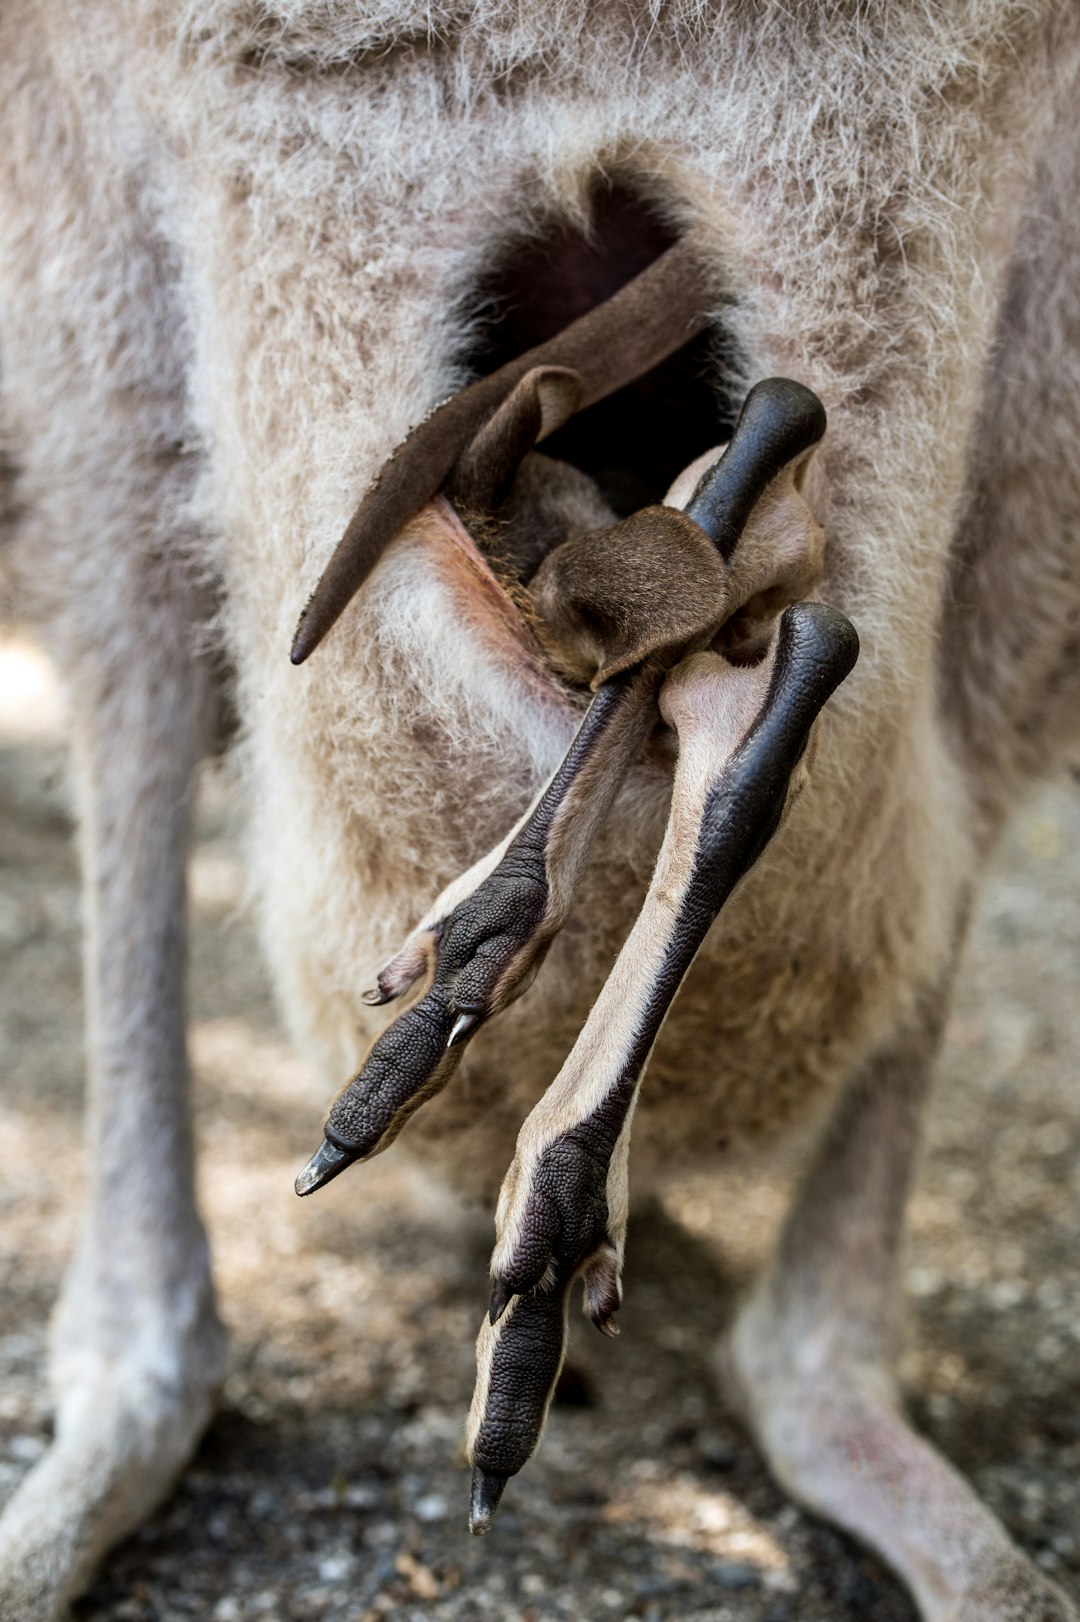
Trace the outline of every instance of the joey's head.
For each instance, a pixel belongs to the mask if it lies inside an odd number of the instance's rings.
[[[588,690],[654,651],[673,651],[735,622],[725,634],[726,650],[759,657],[778,612],[813,589],[821,570],[824,540],[805,501],[805,472],[825,424],[819,402],[797,385],[774,380],[750,392],[731,448],[702,455],[702,428],[718,427],[716,407],[703,425],[700,397],[692,415],[642,394],[641,411],[652,414],[665,453],[651,463],[643,450],[637,477],[623,444],[642,446],[635,421],[596,417],[705,333],[711,292],[689,241],[677,241],[610,297],[556,333],[456,393],[411,433],[363,499],[304,612],[294,644],[293,661],[305,659],[332,625],[399,530],[436,508],[437,528],[472,543],[470,586],[504,598],[502,619],[560,682]],[[675,417],[692,471],[708,463],[701,481],[671,463],[671,416]],[[678,476],[666,501],[663,486],[643,505],[638,498],[663,466]],[[747,539],[733,563],[734,544],[746,530]]]
[[[592,230],[564,235],[501,271],[497,286],[475,290],[479,303],[524,313],[478,341],[477,353],[462,358],[481,374],[417,425],[383,468],[349,524],[302,616],[292,650],[295,663],[307,658],[338,618],[396,534],[443,491],[459,513],[486,514],[506,531],[520,528],[502,514],[508,500],[519,511],[524,480],[514,476],[531,450],[540,448],[554,460],[571,464],[594,479],[616,518],[660,497],[677,470],[717,439],[724,419],[715,393],[702,378],[715,345],[711,317],[725,301],[689,240],[655,229],[616,193],[614,212],[630,215],[631,223],[593,241]],[[529,540],[521,560],[528,571],[538,560],[538,545]],[[649,411],[639,411],[639,391],[647,382],[652,390]]]

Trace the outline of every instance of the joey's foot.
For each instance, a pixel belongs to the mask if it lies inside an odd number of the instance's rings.
[[[322,1186],[355,1161],[365,1160],[390,1145],[413,1113],[446,1086],[459,1065],[467,1041],[486,1019],[526,989],[551,940],[544,928],[548,887],[531,852],[508,851],[497,868],[429,934],[434,971],[429,989],[376,1040],[359,1072],[333,1102],[324,1129],[325,1140],[297,1178],[296,1193],[304,1195]],[[381,979],[408,990],[398,957]],[[415,980],[423,969],[419,966],[407,970]]]
[[[302,1196],[322,1186],[355,1161],[367,1159],[389,1146],[415,1110],[445,1087],[460,1063],[466,1044],[482,1025],[526,991],[568,915],[577,884],[598,830],[631,763],[652,725],[658,675],[638,669],[613,678],[597,692],[567,753],[546,789],[511,836],[446,890],[397,955],[383,969],[366,1001],[378,1005],[399,998],[428,973],[430,986],[374,1043],[361,1069],[332,1104],[324,1129],[325,1141],[297,1178],[296,1189]]]
[[[524,1124],[499,1200],[491,1311],[477,1343],[478,1374],[469,1424],[469,1456],[484,1475],[506,1476],[520,1469],[538,1442],[564,1352],[568,1293],[575,1276],[585,1277],[586,1310],[600,1328],[609,1330],[621,1296],[621,1269],[628,1203],[629,1132],[641,1076],[667,1011],[714,918],[780,825],[818,712],[855,663],[858,638],[844,617],[821,604],[802,604],[784,612],[769,660],[759,667],[735,668],[716,654],[696,654],[678,666],[662,689],[661,709],[680,737],[669,824],[642,911],[563,1068]]]

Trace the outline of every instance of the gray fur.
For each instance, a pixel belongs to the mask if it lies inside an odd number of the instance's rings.
[[[719,1137],[776,1131],[811,1102],[839,1098],[848,1130],[827,1135],[796,1224],[731,1343],[738,1384],[769,1459],[795,1493],[878,1546],[936,1622],[1074,1615],[895,1408],[886,1345],[866,1332],[894,1260],[929,1051],[927,1007],[948,981],[962,919],[985,854],[1020,786],[1057,759],[1080,715],[1075,549],[1080,392],[1078,241],[1080,14],[1072,0],[656,0],[622,6],[573,0],[337,4],[334,0],[6,1],[0,21],[0,332],[5,460],[18,469],[5,556],[25,607],[38,617],[71,688],[84,811],[91,1022],[92,1206],[57,1328],[58,1438],[0,1522],[0,1617],[55,1619],[105,1550],[169,1488],[209,1415],[223,1360],[190,1174],[182,1004],[183,802],[206,729],[204,648],[215,642],[234,664],[255,878],[268,954],[295,1036],[334,1090],[380,1025],[359,994],[438,889],[502,837],[566,749],[576,714],[516,651],[511,621],[480,614],[429,513],[402,537],[310,664],[295,671],[287,655],[297,613],[382,458],[452,385],[464,332],[459,299],[506,231],[549,209],[575,216],[597,168],[631,170],[674,205],[731,298],[724,315],[751,379],[788,374],[820,393],[831,415],[812,502],[828,538],[823,594],[856,622],[864,655],[821,724],[813,785],[709,937],[666,1025],[642,1100],[642,1172]],[[521,1121],[559,1065],[634,913],[665,818],[670,775],[648,761],[632,772],[583,889],[580,928],[557,942],[532,994],[470,1048],[468,1101],[453,1087],[408,1129],[414,1150],[482,1169],[493,1194]],[[900,1486],[845,1475],[846,1441],[866,1426],[896,1447]],[[898,1112],[908,1121],[878,1179],[850,1148]],[[903,1506],[931,1497],[943,1514],[913,1531]]]

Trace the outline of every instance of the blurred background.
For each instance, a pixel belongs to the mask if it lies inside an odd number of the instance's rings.
[[[192,1026],[201,1193],[233,1355],[223,1409],[173,1500],[115,1554],[76,1613],[81,1622],[435,1619],[740,1622],[912,1622],[915,1612],[885,1569],[842,1536],[801,1513],[773,1486],[746,1438],[724,1415],[710,1369],[716,1335],[770,1244],[800,1150],[675,1184],[631,1225],[621,1339],[603,1342],[584,1322],[573,1323],[569,1370],[539,1458],[510,1487],[491,1537],[470,1540],[461,1438],[473,1377],[472,1341],[486,1305],[490,1220],[461,1212],[410,1170],[402,1145],[309,1201],[296,1200],[291,1181],[310,1151],[327,1099],[291,1051],[275,1018],[245,902],[237,798],[221,768],[203,772],[193,869]],[[912,1217],[908,1275],[913,1311],[903,1374],[916,1421],[959,1466],[1034,1559],[1080,1600],[1080,792],[1067,780],[1039,791],[1015,822],[982,896],[950,1032]],[[83,1173],[79,890],[59,695],[47,658],[19,627],[0,627],[0,1501],[47,1446],[50,1418],[44,1372],[47,1320],[79,1220]]]

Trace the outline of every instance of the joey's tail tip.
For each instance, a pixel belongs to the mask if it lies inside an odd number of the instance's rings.
[[[355,1157],[347,1151],[325,1139],[297,1177],[295,1183],[295,1192],[302,1197],[320,1189],[342,1172],[352,1163]]]
[[[478,1467],[474,1467],[472,1479],[469,1526],[473,1536],[481,1536],[488,1532],[508,1480],[507,1476],[491,1474]]]

